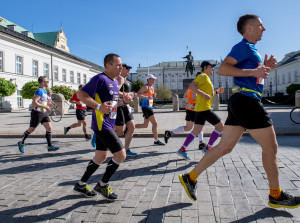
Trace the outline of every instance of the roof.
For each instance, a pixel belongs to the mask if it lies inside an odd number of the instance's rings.
[[[32,33],[29,31],[19,26],[12,22],[11,22],[8,20],[0,16],[0,25],[7,28],[10,26],[15,26],[15,31],[20,33],[27,32],[28,32],[28,36],[32,38],[34,38],[33,33]]]
[[[46,44],[52,46],[53,48],[57,38],[57,32],[47,32],[45,33],[33,33],[34,37],[34,39],[35,39]]]
[[[297,60],[300,55],[300,50],[298,51],[297,51],[286,54],[284,58],[278,63],[276,67],[278,68],[279,67],[293,62]]]
[[[18,32],[7,28],[6,26],[2,26],[0,22],[0,24],[0,33],[4,33],[13,37],[40,47],[42,48],[66,57],[67,57],[76,61],[90,65],[92,69],[102,72],[104,69],[103,67],[91,62],[81,58],[69,53],[58,49],[43,42],[36,40]],[[3,18],[1,17],[0,17],[0,20]],[[3,22],[3,19],[1,22],[2,22]]]
[[[161,62],[161,63],[150,66],[151,67],[185,67],[187,62],[185,61],[172,61],[168,62]],[[199,68],[201,64],[204,60],[194,60],[194,66],[199,66]],[[212,63],[217,63],[217,61],[215,60],[205,60],[211,62]]]

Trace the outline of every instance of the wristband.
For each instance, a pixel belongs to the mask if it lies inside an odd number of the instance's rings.
[[[122,103],[126,105],[129,104],[127,103],[123,100],[122,99]]]
[[[98,104],[96,110],[100,111],[101,104]]]
[[[46,108],[46,106],[42,104],[40,107],[42,108]]]
[[[216,91],[215,90],[216,94],[220,94]]]

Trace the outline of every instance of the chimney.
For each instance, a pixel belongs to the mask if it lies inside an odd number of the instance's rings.
[[[22,34],[28,37],[29,37],[29,33],[31,32],[28,31],[22,31]]]

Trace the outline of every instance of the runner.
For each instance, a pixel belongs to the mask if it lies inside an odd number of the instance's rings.
[[[87,127],[86,129],[87,124],[85,118],[86,109],[86,105],[78,99],[78,92],[74,94],[69,101],[71,103],[77,104],[76,105],[76,117],[78,121],[77,123],[73,123],[73,124],[67,127],[64,127],[64,134],[66,135],[69,130],[73,128],[80,127],[82,124],[83,128],[83,133],[84,131],[86,141],[89,141],[91,138],[91,136],[87,134]],[[83,85],[79,85],[79,90],[82,89]]]
[[[104,59],[105,72],[95,76],[79,91],[78,96],[79,100],[86,104],[90,107],[94,109],[92,115],[92,124],[91,126],[96,136],[96,148],[95,155],[88,165],[81,179],[74,187],[74,191],[83,194],[88,197],[92,197],[96,195],[96,192],[102,195],[106,199],[114,201],[119,197],[117,195],[108,184],[109,180],[118,168],[121,163],[125,160],[126,154],[121,141],[114,131],[114,127],[117,113],[117,105],[124,105],[130,103],[132,99],[129,94],[124,93],[122,101],[119,101],[119,92],[117,80],[114,79],[121,74],[122,68],[122,62],[120,57],[116,54],[107,54]],[[113,155],[112,159],[108,163],[104,174],[101,181],[99,181],[93,190],[87,185],[87,182],[94,172],[98,169],[99,165],[107,159],[108,155],[108,150],[110,150]]]
[[[59,147],[57,147],[53,146],[51,141],[52,139],[52,128],[50,120],[48,113],[51,109],[50,110],[49,104],[53,102],[51,100],[47,94],[46,89],[48,87],[49,83],[46,76],[41,76],[38,78],[38,82],[40,86],[34,95],[32,104],[33,106],[31,113],[30,127],[25,131],[21,140],[17,144],[20,152],[23,153],[25,152],[25,141],[28,136],[33,132],[34,132],[36,128],[40,123],[44,126],[46,130],[46,134],[45,136],[48,144],[47,149],[50,152],[55,151],[59,149]]]
[[[201,64],[202,73],[198,75],[194,81],[189,85],[189,89],[191,89],[197,95],[197,99],[195,107],[195,121],[194,128],[191,133],[187,136],[185,141],[182,146],[177,152],[177,154],[185,159],[190,159],[186,151],[189,144],[193,141],[196,136],[200,134],[206,121],[215,126],[215,130],[213,131],[207,144],[203,151],[206,152],[212,147],[213,143],[217,140],[223,129],[223,125],[220,118],[211,110],[213,96],[214,94],[223,93],[224,89],[223,87],[218,88],[220,89],[215,90],[210,80],[209,76],[212,75],[215,65],[207,61],[203,61]]]
[[[165,143],[168,143],[169,138],[174,134],[182,133],[186,131],[191,131],[194,125],[195,119],[195,108],[196,98],[197,98],[196,94],[191,91],[193,90],[187,89],[184,95],[184,98],[187,98],[186,112],[186,116],[185,121],[186,119],[186,125],[184,126],[180,126],[170,131],[168,130],[165,131],[164,137]],[[199,150],[205,149],[206,145],[203,141],[203,132],[202,130],[198,136],[199,142]],[[200,74],[201,72],[197,73]]]
[[[152,125],[152,131],[154,138],[154,144],[157,145],[165,145],[165,144],[158,140],[158,129],[157,131],[158,126],[156,118],[153,111],[153,100],[156,96],[153,86],[154,83],[157,78],[153,75],[152,74],[148,74],[147,78],[147,83],[139,90],[137,94],[141,99],[141,107],[143,112],[144,122],[143,124],[137,124],[136,123],[135,128],[147,128],[149,124],[150,121]]]
[[[124,133],[125,135],[125,145],[126,155],[131,156],[136,156],[137,154],[130,151],[129,146],[132,139],[135,128],[135,126],[133,116],[131,113],[131,109],[129,105],[120,105],[122,106],[118,106],[117,115],[115,126],[115,130],[118,136],[123,136]],[[121,65],[123,68],[120,76],[116,78],[118,80],[119,88],[119,93],[120,97],[123,97],[123,92],[128,93],[129,93],[129,91],[133,98],[137,95],[133,92],[130,92],[130,87],[127,78],[129,76],[131,67],[126,64]],[[124,124],[126,128],[126,132],[124,132]]]
[[[236,44],[222,63],[218,71],[219,75],[230,76],[234,76],[234,82],[237,87],[236,93],[230,97],[228,107],[228,115],[220,143],[210,150],[206,154],[189,174],[179,175],[180,181],[191,200],[196,200],[195,190],[198,176],[206,169],[213,164],[224,155],[230,153],[238,142],[246,128],[249,133],[260,145],[262,149],[262,161],[268,179],[270,192],[268,205],[275,208],[281,207],[292,208],[300,207],[300,197],[294,197],[281,190],[279,182],[279,169],[276,155],[278,146],[272,120],[260,101],[262,97],[264,79],[268,77],[269,71],[276,66],[276,59],[272,54],[269,58],[266,54],[263,61],[255,46],[255,45],[261,38],[265,29],[260,18],[257,15],[247,14],[240,17],[237,23],[237,30],[243,37],[242,41]]]

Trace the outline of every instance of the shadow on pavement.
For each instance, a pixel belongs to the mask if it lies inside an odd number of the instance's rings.
[[[145,211],[141,213],[143,214],[147,214],[147,217],[144,219],[139,222],[149,222],[162,223],[163,217],[164,214],[168,212],[174,211],[180,209],[182,209],[193,205],[190,203],[175,203],[170,205],[161,207],[159,208],[153,208]]]
[[[250,222],[254,222],[257,220],[262,220],[266,218],[271,218],[280,217],[291,218],[294,216],[288,212],[284,210],[277,210],[272,208],[266,207],[261,210],[253,214],[235,221],[231,222],[232,223],[241,223],[241,222],[245,223]]]

